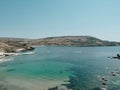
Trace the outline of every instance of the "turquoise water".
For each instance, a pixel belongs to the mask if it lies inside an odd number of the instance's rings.
[[[56,86],[66,82],[69,78],[69,80],[72,84],[74,79],[74,85],[69,84],[69,88],[71,88],[74,90],[93,90],[98,87],[101,87],[102,82],[98,76],[105,76],[109,78],[108,90],[119,90],[120,88],[120,77],[119,75],[115,76],[116,77],[111,76],[111,71],[113,71],[117,69],[120,69],[120,61],[108,58],[109,57],[115,56],[120,51],[120,47],[58,47],[56,46],[52,47],[49,46],[45,47],[37,47],[35,51],[34,50],[35,54],[31,55],[12,56],[13,60],[14,61],[5,62],[0,64],[0,83],[3,83],[7,89],[8,90],[13,90],[13,88],[15,88],[14,90],[47,90],[47,88],[55,87]]]

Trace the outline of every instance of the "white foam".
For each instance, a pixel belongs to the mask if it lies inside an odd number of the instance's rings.
[[[11,57],[9,57],[5,58],[7,57],[4,57],[0,58],[0,63],[8,61],[12,61],[15,60]]]
[[[27,52],[25,53],[21,53],[19,54],[26,55],[31,55],[35,53],[33,52]]]

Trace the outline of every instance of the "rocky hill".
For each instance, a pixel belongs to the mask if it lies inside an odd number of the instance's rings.
[[[120,45],[120,42],[113,42],[101,40],[94,37],[88,36],[63,36],[61,37],[50,37],[41,39],[31,40],[29,43],[32,45],[42,45],[57,46],[116,46]]]
[[[31,39],[15,38],[0,38],[0,51],[11,52],[17,51],[15,50],[17,49],[22,48],[26,48],[25,49],[34,45],[38,45],[53,46],[116,46],[120,45],[120,42],[113,42],[101,40],[94,37],[88,36],[63,36],[59,37],[51,37],[39,39]]]
[[[29,39],[15,38],[0,38],[0,51],[9,52],[14,52],[17,50],[15,49],[20,49],[21,48],[25,49],[30,46],[28,43]]]

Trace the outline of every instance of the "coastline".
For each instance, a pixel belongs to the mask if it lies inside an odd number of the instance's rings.
[[[26,52],[17,52],[11,53],[7,53],[1,52],[4,53],[0,55],[0,63],[2,63],[8,61],[13,61],[14,60],[14,56],[25,55],[31,55],[35,53],[32,51],[28,51]]]

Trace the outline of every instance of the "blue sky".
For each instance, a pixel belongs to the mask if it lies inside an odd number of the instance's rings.
[[[0,0],[0,37],[13,37],[34,38],[39,38],[55,36],[66,36],[71,35],[75,36],[76,35],[87,35],[97,37],[104,40],[120,41],[120,0]]]

